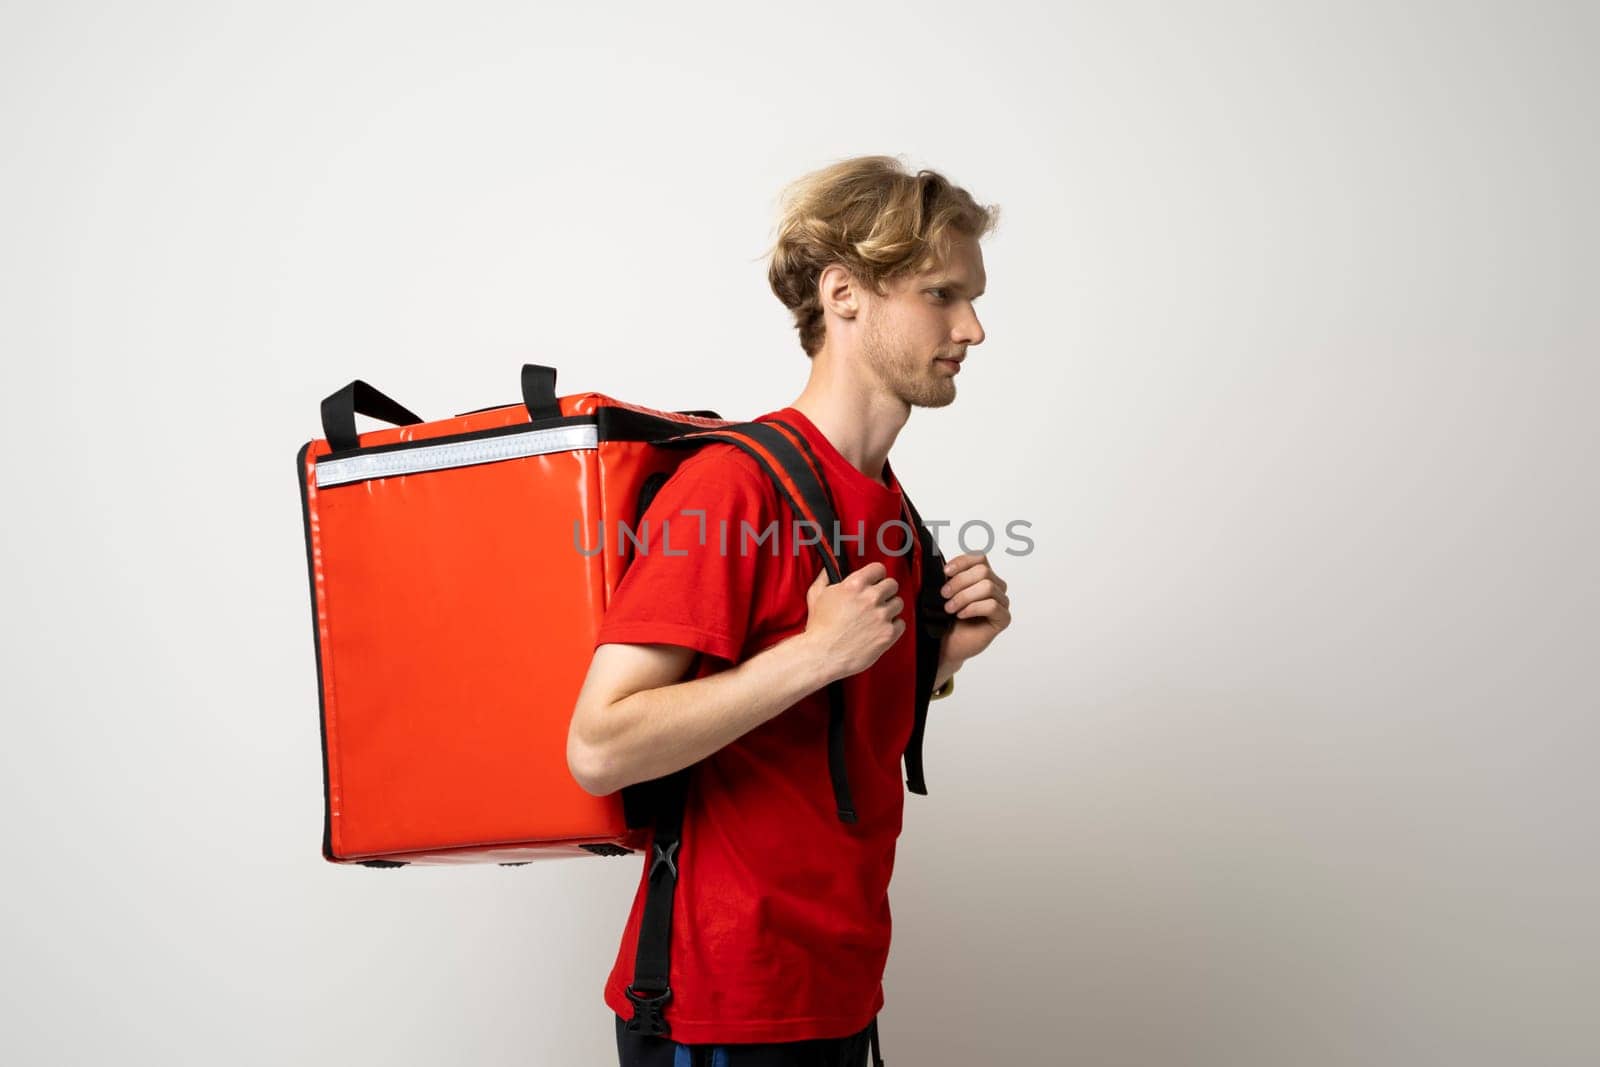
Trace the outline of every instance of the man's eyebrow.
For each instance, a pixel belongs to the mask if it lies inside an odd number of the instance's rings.
[[[965,293],[971,292],[969,286],[958,280],[946,278],[939,278],[929,282],[927,286],[953,289]],[[972,300],[982,296],[985,290],[979,290],[971,295]]]

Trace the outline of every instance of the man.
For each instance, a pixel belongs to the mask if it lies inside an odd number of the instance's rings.
[[[915,598],[921,561],[906,537],[901,493],[887,456],[911,409],[952,404],[963,359],[985,336],[973,306],[987,284],[979,244],[996,215],[935,172],[906,173],[890,156],[849,159],[806,176],[789,188],[768,272],[773,290],[794,315],[802,347],[812,362],[808,383],[791,405],[760,418],[784,422],[803,435],[827,481],[852,573],[830,586],[769,477],[732,444],[707,444],[682,463],[648,506],[643,525],[655,542],[632,562],[609,605],[574,713],[569,741],[570,770],[587,791],[600,796],[690,767],[670,927],[671,997],[663,1011],[669,1037],[638,1032],[628,995],[651,864],[647,864],[604,996],[614,1012],[622,1067],[702,1063],[735,1067],[861,1064],[875,1035],[891,929],[887,892],[905,802],[899,762],[914,723]],[[1010,624],[1008,591],[983,554],[951,558],[940,594],[955,624],[941,646],[935,685],[941,686]],[[848,773],[858,821],[840,821],[825,752],[829,684],[840,679],[846,696]]]

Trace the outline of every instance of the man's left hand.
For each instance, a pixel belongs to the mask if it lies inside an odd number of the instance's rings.
[[[951,558],[945,566],[946,582],[939,592],[945,599],[945,611],[957,620],[941,647],[940,678],[948,677],[961,663],[986,649],[998,634],[1009,626],[1011,619],[1006,583],[993,571],[985,554],[968,553]]]

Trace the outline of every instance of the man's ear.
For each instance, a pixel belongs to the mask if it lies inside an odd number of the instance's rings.
[[[819,302],[825,311],[843,319],[853,319],[861,310],[859,282],[840,264],[831,264],[819,274],[818,287]]]

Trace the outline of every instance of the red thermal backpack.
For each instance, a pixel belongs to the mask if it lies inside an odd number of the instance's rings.
[[[710,411],[660,411],[589,392],[557,397],[554,368],[529,363],[521,369],[522,400],[428,422],[359,379],[321,402],[323,437],[307,442],[296,455],[310,587],[322,744],[325,811],[322,851],[327,861],[378,866],[495,862],[510,865],[559,855],[624,855],[651,848],[651,878],[634,987],[635,1028],[665,1034],[660,1008],[669,994],[666,935],[688,769],[599,798],[578,787],[565,762],[570,719],[604,611],[631,558],[623,551],[579,552],[579,532],[637,524],[655,493],[692,449],[713,442],[733,444],[760,464],[798,519],[835,532],[835,510],[819,463],[799,430],[782,422],[732,422]],[[917,534],[923,580],[917,595],[915,724],[904,756],[909,790],[926,795],[920,749],[941,639],[952,623],[942,607],[943,557],[908,498],[906,519]],[[818,739],[819,758],[827,758],[840,820],[856,821],[845,770],[843,687],[831,684],[829,735]],[[821,566],[835,583],[848,574],[848,560],[823,535],[814,546]],[[393,426],[358,434],[357,413]]]

